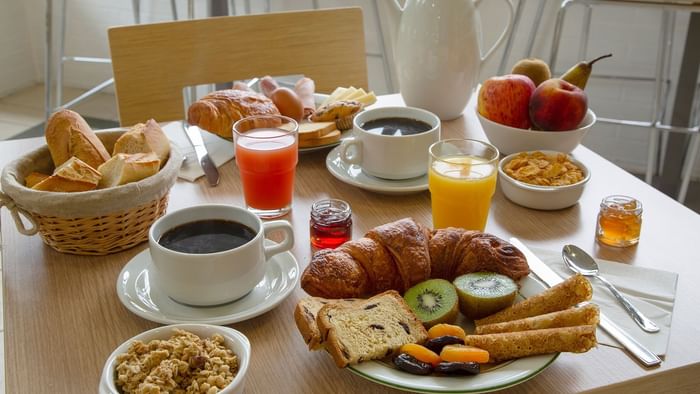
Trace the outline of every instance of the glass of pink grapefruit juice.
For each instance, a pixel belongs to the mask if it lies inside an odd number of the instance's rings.
[[[295,120],[287,117],[275,115],[261,115],[244,118],[236,122],[233,127],[235,141],[235,155],[241,178],[246,207],[261,218],[268,219],[286,215],[291,209],[295,172],[295,168],[298,161],[298,125]]]

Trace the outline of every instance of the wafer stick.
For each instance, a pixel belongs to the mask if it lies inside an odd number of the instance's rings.
[[[578,308],[571,308],[564,310],[517,320],[478,326],[475,332],[477,334],[485,334],[511,332],[563,327],[569,327],[587,325],[597,325],[599,321],[599,309],[597,305],[593,304],[588,304]]]
[[[477,326],[521,319],[567,309],[579,303],[590,300],[592,296],[592,287],[586,278],[579,274],[576,274],[561,283],[527,299],[511,306],[494,314],[475,321],[475,325]]]
[[[597,344],[595,325],[545,329],[517,332],[502,333],[479,335],[468,335],[465,339],[465,345],[477,347],[489,351],[489,362],[497,362],[535,355],[562,352],[582,353],[588,351]]]

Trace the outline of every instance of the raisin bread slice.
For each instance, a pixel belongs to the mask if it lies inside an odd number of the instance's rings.
[[[363,300],[359,299],[328,299],[320,297],[308,297],[299,301],[294,312],[294,318],[298,329],[304,339],[310,350],[318,350],[323,348],[323,343],[321,334],[316,321],[317,316],[320,309],[327,304],[332,303],[344,304],[348,305]]]
[[[344,367],[348,365],[364,361],[384,358],[398,351],[401,346],[408,343],[423,343],[427,338],[427,332],[420,321],[413,313],[399,293],[393,290],[389,290],[373,297],[350,305],[336,304],[327,304],[318,311],[317,322],[318,326],[325,343],[326,350],[331,354],[338,367]]]

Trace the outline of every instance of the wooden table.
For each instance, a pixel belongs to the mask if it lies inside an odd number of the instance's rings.
[[[700,259],[696,250],[700,225],[699,216],[586,148],[580,147],[573,153],[589,167],[593,175],[578,205],[561,211],[545,212],[526,209],[508,202],[499,189],[493,199],[487,231],[504,238],[516,236],[531,246],[558,250],[566,243],[574,243],[602,258],[680,273],[668,355],[660,368],[646,370],[620,349],[603,346],[581,355],[563,354],[539,376],[509,390],[515,392],[641,391],[646,392],[667,391],[672,392],[693,391],[700,382],[700,317],[696,303],[700,296]],[[2,246],[6,371],[7,393],[95,393],[103,363],[116,346],[135,335],[158,325],[133,315],[119,302],[115,290],[115,280],[122,267],[134,256],[145,248],[145,244],[125,252],[103,257],[83,257],[60,254],[43,245],[40,238],[19,235],[5,209],[2,215]],[[322,352],[309,352],[295,327],[292,315],[295,303],[306,294],[302,289],[297,289],[275,309],[259,317],[231,326],[246,334],[251,341],[253,354],[246,385],[247,393],[376,393],[394,391],[336,368],[330,357]],[[292,252],[304,268],[310,260],[308,226],[310,203],[323,198],[336,197],[349,201],[354,211],[354,237],[359,237],[374,226],[410,215],[426,225],[431,225],[430,197],[428,192],[401,196],[388,196],[367,192],[336,180],[325,169],[324,159],[327,151],[300,155],[293,210],[287,219],[293,224],[298,240]],[[642,235],[638,246],[625,249],[601,248],[594,240],[595,220],[601,198],[614,193],[629,194],[640,199],[645,207]],[[221,168],[222,182],[217,188],[209,188],[204,180],[194,183],[178,181],[171,191],[169,211],[205,202],[243,204],[238,170],[232,161]],[[443,138],[461,136],[485,139],[471,104],[463,118],[443,123]],[[43,142],[39,139],[0,142],[1,165]],[[382,103],[399,103],[400,96],[382,97]]]

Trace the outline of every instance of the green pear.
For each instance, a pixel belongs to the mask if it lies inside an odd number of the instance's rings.
[[[585,89],[586,84],[592,72],[592,68],[593,64],[602,59],[607,58],[612,56],[612,54],[608,54],[599,57],[587,62],[586,61],[582,61],[570,68],[566,73],[562,75],[560,79],[568,82],[580,88],[581,89]]]
[[[551,78],[551,74],[549,66],[542,60],[534,58],[529,58],[518,61],[513,67],[511,73],[514,74],[524,75],[530,78],[534,83],[536,87],[542,82]]]

